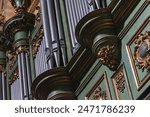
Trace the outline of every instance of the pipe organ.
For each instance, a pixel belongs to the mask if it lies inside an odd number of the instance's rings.
[[[129,86],[130,83],[126,80],[122,81],[126,77],[123,63],[127,64],[124,58],[121,57],[125,55],[122,53],[124,44],[122,40],[130,27],[135,20],[131,20],[129,27],[125,28],[128,15],[132,14],[132,9],[127,5],[133,5],[133,10],[139,2],[133,2],[133,0],[127,1],[133,3],[127,4],[117,0],[11,0],[7,1],[1,0],[0,3],[0,74],[0,100],[30,100],[34,99],[43,100],[48,100],[67,99],[71,100],[78,99],[90,99],[114,99],[111,97],[116,97],[119,99],[120,92],[117,92],[117,88],[123,86]],[[137,49],[142,49],[140,52],[143,56],[143,50],[148,48],[145,41],[145,45],[141,44],[141,48],[139,46],[135,47],[136,54],[135,60],[140,64],[142,58],[138,59],[138,54]],[[7,4],[11,4],[10,10],[14,9],[14,16],[8,19],[3,15],[7,13],[4,8],[7,7]],[[95,77],[102,72],[104,73],[90,91],[88,88],[90,83],[96,81]],[[126,83],[126,85],[117,84],[117,82]],[[114,91],[115,96],[111,96],[111,91]],[[128,90],[131,100],[133,97]],[[97,92],[98,96],[92,96],[97,94],[91,92]],[[107,80],[107,75],[112,78],[108,79]],[[118,74],[118,72],[122,72],[120,76]],[[103,98],[99,95],[103,93]],[[89,92],[87,95],[85,89]],[[146,69],[150,67],[142,67]],[[139,75],[134,75],[132,76],[136,77]],[[119,80],[115,80],[116,76]],[[123,93],[122,89],[121,93]]]

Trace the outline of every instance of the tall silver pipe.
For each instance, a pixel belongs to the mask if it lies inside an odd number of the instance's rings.
[[[76,0],[73,0],[72,3],[72,8],[75,13],[74,18],[75,16],[76,21],[75,26],[76,26],[80,18],[79,17],[78,6],[77,8],[78,5]]]
[[[84,2],[84,0],[82,0],[81,3],[83,11],[83,15],[84,17],[87,13],[86,12],[86,8]]]
[[[59,40],[63,39],[64,41],[64,32],[62,26],[62,20],[61,16],[60,11],[59,1],[58,0],[54,0],[55,9],[56,19],[58,32]]]
[[[19,53],[18,58],[18,66],[19,76],[20,90],[21,91],[20,94],[20,99],[23,100],[24,98],[24,93],[23,86],[24,88],[23,83],[23,78],[22,74],[23,76],[22,72],[21,61],[21,55]]]
[[[74,19],[72,18],[72,14],[71,10],[69,6],[69,1],[67,0],[65,0],[66,10],[68,15],[67,16],[69,25],[70,37],[71,35],[72,48],[75,48],[75,43],[74,36],[75,38],[73,29],[74,23]]]
[[[2,96],[3,100],[6,100],[7,99],[7,95],[6,90],[7,92],[6,85],[6,80],[5,75],[2,71]]]
[[[79,8],[81,12],[81,19],[84,15],[84,13],[82,0],[78,0],[79,4],[78,3],[79,7]]]
[[[43,49],[44,53],[43,51],[44,56],[43,54],[44,58],[44,65],[45,71],[49,69],[48,68],[46,58],[46,50],[45,52],[46,47],[44,41],[42,40],[43,45]],[[44,37],[43,36],[43,38],[44,38]]]
[[[53,43],[55,41],[58,40],[58,37],[56,24],[56,20],[54,8],[54,4],[53,0],[47,0],[48,16],[50,17],[48,17],[49,19],[49,23],[50,27],[51,39]]]
[[[37,77],[37,54],[34,59],[35,70],[35,74]]]
[[[41,45],[40,45],[38,53],[38,62],[37,60],[39,67],[38,66],[39,72],[40,75],[42,70],[41,68],[41,63],[42,65],[41,61],[42,63],[41,59],[42,55],[41,57],[42,53],[41,48]]]
[[[2,84],[3,86],[2,81],[2,72],[0,70],[0,100],[3,100],[3,95],[2,97],[3,92],[3,88],[2,90],[3,87]]]
[[[52,47],[51,49],[52,45],[51,37],[50,30],[50,25],[48,15],[47,0],[40,0],[42,14],[42,18],[44,31],[44,37],[46,48],[46,52],[47,56],[52,55],[53,51],[52,53]],[[47,62],[49,69],[53,67],[53,59],[49,59]]]
[[[88,5],[87,0],[83,0],[83,4],[86,12],[87,13],[83,15],[85,15],[89,13]]]
[[[55,55],[56,55],[56,52],[55,54],[54,57],[55,56],[55,59],[57,62],[57,67],[60,66],[60,58],[61,60],[60,53],[60,46],[58,36],[57,26],[56,22],[56,18],[54,6],[54,1],[52,0],[47,0],[48,13],[49,17],[50,27],[51,37],[52,43],[55,43],[55,47],[53,49],[57,48],[57,55],[56,57]]]
[[[27,79],[27,74],[26,63],[24,62],[26,62],[25,58],[25,54],[28,54],[23,52],[21,54],[20,52],[21,60],[22,65],[21,63],[22,71],[23,83],[24,97],[25,100],[29,99],[28,85],[26,84],[28,84],[27,81],[28,77]],[[19,56],[19,55],[18,54],[18,56]]]
[[[40,60],[41,64],[42,72],[41,73],[45,72],[44,71],[44,63],[45,65],[44,56],[44,52],[43,43],[41,41],[41,51],[42,49],[41,56],[41,62]]]
[[[27,74],[27,82],[29,95],[29,99],[32,99],[31,86],[31,76],[29,63],[28,56],[26,52],[25,57],[26,62]]]
[[[50,33],[49,22],[48,18],[48,14],[47,10],[48,12],[47,7],[47,1],[45,0],[40,0],[40,5],[41,5],[40,9],[41,7],[42,17],[44,32],[44,37],[46,38],[44,38],[46,46],[46,48],[50,48],[51,44],[50,45],[51,41],[50,43],[50,36],[51,38]]]
[[[75,3],[76,1],[76,6],[78,11],[79,19],[79,21],[82,17],[82,10],[80,8],[81,3],[80,5],[81,0],[76,0]]]
[[[57,25],[59,40],[59,42],[61,50],[60,49],[62,56],[63,61],[62,65],[65,65],[67,60],[67,59],[66,55],[67,57],[66,48],[65,45],[66,47],[64,40],[64,31],[62,25],[62,20],[61,16],[60,9],[59,1],[58,0],[54,0],[55,8],[56,17]],[[61,43],[63,40],[63,44]]]

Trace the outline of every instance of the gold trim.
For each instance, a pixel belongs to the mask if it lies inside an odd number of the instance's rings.
[[[129,85],[128,79],[126,74],[127,74],[125,70],[125,67],[123,63],[114,74],[111,79],[113,87],[115,93],[115,97],[118,101],[119,99],[120,101],[119,92],[124,93],[125,87],[127,89],[129,96],[130,99],[133,99],[133,95],[132,95],[130,86]],[[119,84],[117,84],[116,79],[117,77],[118,79],[118,74],[120,78],[120,74],[122,78],[121,82],[120,81],[119,83]],[[119,86],[120,88],[117,87]],[[121,84],[122,83],[121,85],[120,82]]]
[[[107,72],[104,72],[96,83],[86,95],[85,98],[88,99],[90,99],[88,98],[92,95],[93,91],[94,93],[95,91],[99,86],[102,82],[104,80],[105,81],[106,91],[107,96],[110,101],[112,98],[110,91],[110,88],[108,83],[108,79],[106,73]]]
[[[150,78],[150,74],[148,74],[144,77],[142,81],[140,81],[136,68],[134,62],[134,60],[131,49],[130,48],[131,44],[135,41],[136,37],[138,37],[139,33],[140,35],[143,30],[145,26],[146,28],[146,24],[147,26],[150,20],[150,16],[148,16],[148,17],[143,23],[132,37],[128,43],[127,42],[126,48],[129,59],[129,60],[131,67],[132,71],[136,86],[138,91],[141,90],[142,87],[148,82]]]
[[[143,33],[145,34],[140,34],[138,38],[135,43],[134,57],[135,61],[136,59],[137,65],[139,68],[140,70],[141,68],[143,72],[146,68],[148,71],[150,71],[150,54],[149,53],[145,53],[145,54],[142,58],[139,53],[141,45],[144,43],[147,45],[147,50],[144,51],[150,51],[150,31],[147,32]]]

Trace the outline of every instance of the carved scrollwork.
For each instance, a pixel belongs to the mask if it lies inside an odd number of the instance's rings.
[[[16,48],[16,53],[17,55],[23,52],[28,53],[29,55],[29,50],[27,46],[18,46],[20,47]]]
[[[17,80],[19,78],[18,71],[17,69],[16,69],[9,78],[8,82],[10,86],[15,80]]]
[[[93,99],[94,98],[96,100],[106,100],[107,94],[106,96],[106,91],[102,91],[102,88],[99,86],[97,90],[94,91]]]
[[[97,56],[102,64],[106,65],[111,69],[113,69],[117,63],[118,62],[114,57],[114,55],[116,51],[116,47],[113,45],[107,45],[99,49]]]
[[[118,90],[119,91],[123,93],[124,93],[125,85],[125,81],[123,71],[122,71],[118,73],[115,78],[116,84],[116,86]]]
[[[41,13],[40,6],[37,6],[36,8],[37,12],[36,17],[36,23],[39,22],[40,22],[41,18]]]
[[[9,65],[10,69],[13,67],[16,62],[17,58],[16,57],[16,53],[14,51],[8,50],[10,51],[7,51],[6,55],[9,61]]]
[[[144,71],[146,68],[149,72],[150,70],[150,31],[149,31],[144,34],[140,34],[138,37],[138,38],[135,43],[134,58],[136,60],[138,68],[143,70],[141,71]]]

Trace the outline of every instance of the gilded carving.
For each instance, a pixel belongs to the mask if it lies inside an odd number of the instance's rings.
[[[99,85],[98,90],[97,88],[94,92],[93,98],[96,100],[106,100],[107,94],[106,96],[106,91],[102,91],[102,89]]]
[[[116,76],[114,79],[115,79],[116,83],[117,90],[123,93],[124,93],[125,85],[125,81],[123,71],[120,71]]]
[[[20,47],[16,48],[16,53],[17,55],[23,52],[28,53],[29,53],[28,48],[27,46],[18,46]]]
[[[40,22],[41,18],[41,14],[40,7],[38,6],[36,7],[37,13],[35,16],[36,16],[36,22]]]
[[[116,47],[113,45],[105,45],[107,46],[103,46],[103,47],[99,49],[98,54],[97,56],[102,64],[106,65],[110,68],[113,69],[117,63],[118,62],[114,57],[114,55],[116,51]]]
[[[5,72],[6,70],[3,65],[0,65],[0,71]]]
[[[16,57],[16,53],[14,51],[8,50],[10,51],[7,51],[6,55],[9,61],[9,67],[12,68],[16,62],[17,58]]]
[[[10,86],[15,80],[17,80],[19,78],[18,71],[19,70],[15,70],[9,78],[8,82]]]
[[[150,31],[148,32],[147,32],[144,34],[140,34],[138,37],[138,38],[135,43],[134,58],[136,60],[138,68],[143,70],[141,71],[144,71],[146,68],[149,72],[150,70]]]

